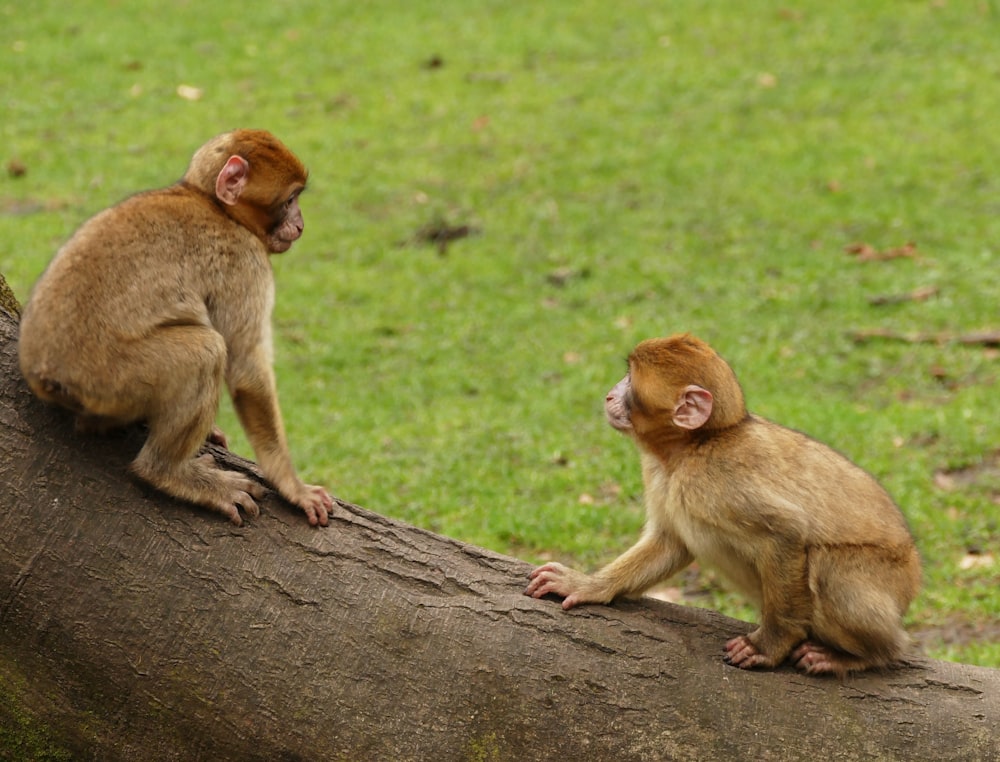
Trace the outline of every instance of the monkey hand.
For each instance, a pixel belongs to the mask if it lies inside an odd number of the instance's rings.
[[[728,664],[745,669],[751,669],[757,667],[777,667],[776,661],[759,650],[747,635],[743,635],[726,642],[724,661]]]
[[[536,598],[540,598],[547,594],[553,594],[563,597],[562,608],[567,610],[581,603],[607,603],[612,597],[603,595],[597,590],[591,577],[556,562],[550,562],[532,571],[529,576],[530,581],[523,594]]]
[[[327,526],[329,517],[332,513],[334,503],[333,499],[323,487],[316,485],[300,484],[299,488],[294,495],[288,496],[289,500],[304,510],[310,525],[315,526]]]

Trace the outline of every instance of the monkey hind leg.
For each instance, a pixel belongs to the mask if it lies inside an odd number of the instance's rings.
[[[162,491],[180,499],[210,508],[228,517],[233,524],[241,525],[239,506],[251,516],[260,514],[257,502],[267,491],[258,483],[239,472],[219,470],[211,456],[196,457],[200,448],[213,431],[226,361],[226,348],[222,336],[207,326],[171,326],[146,339],[144,346],[131,358],[138,378],[146,380],[151,391],[145,417],[149,430],[147,440],[131,466],[135,474]]]
[[[849,563],[841,563],[845,557],[839,553],[816,564],[811,556],[810,584],[813,594],[813,616],[810,628],[811,639],[800,645],[791,656],[797,667],[811,674],[832,673],[836,674],[887,667],[899,662],[910,645],[910,639],[902,625],[902,616],[916,592],[916,580],[919,576],[919,564],[914,551],[912,559],[890,561],[874,558],[857,558],[867,553],[857,549]]]
[[[160,490],[177,498],[209,508],[225,516],[236,526],[242,525],[239,507],[252,517],[259,516],[258,502],[266,493],[266,488],[251,478],[238,472],[219,469],[210,454],[188,459],[169,467],[164,467],[156,463],[155,457],[150,457],[145,446],[132,465],[132,470],[141,478]]]

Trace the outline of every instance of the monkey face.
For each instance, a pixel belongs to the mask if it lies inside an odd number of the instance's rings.
[[[630,433],[633,428],[630,414],[631,382],[630,375],[626,375],[606,394],[605,407],[606,415],[610,426],[623,433]]]
[[[270,253],[282,253],[288,250],[297,239],[302,235],[304,228],[304,221],[298,201],[298,192],[296,192],[282,205],[278,214],[276,226],[271,230],[267,237],[267,245]]]

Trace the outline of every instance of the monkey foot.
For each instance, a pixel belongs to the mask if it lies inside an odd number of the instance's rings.
[[[723,658],[726,663],[743,669],[751,669],[757,667],[773,667],[774,663],[772,659],[759,651],[747,635],[743,635],[728,641],[725,647],[725,654]]]
[[[843,675],[849,672],[865,670],[872,666],[868,661],[827,646],[809,641],[805,641],[794,650],[790,657],[796,668],[810,675],[832,674]]]

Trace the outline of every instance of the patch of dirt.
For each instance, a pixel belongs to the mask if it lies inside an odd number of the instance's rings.
[[[478,234],[480,230],[476,227],[468,224],[452,225],[442,220],[437,220],[423,226],[417,230],[411,239],[411,242],[436,246],[441,257],[445,255],[450,244],[455,241]]]
[[[1000,621],[984,622],[971,622],[958,618],[953,618],[940,625],[917,628],[910,630],[910,634],[921,646],[960,645],[983,642],[1000,642]]]
[[[58,200],[21,199],[6,197],[0,197],[0,216],[11,217],[18,217],[47,212],[55,211],[67,207],[67,201]]]
[[[934,483],[939,488],[947,491],[985,481],[1000,482],[1000,450],[984,455],[981,461],[959,467],[936,470],[934,474]]]

